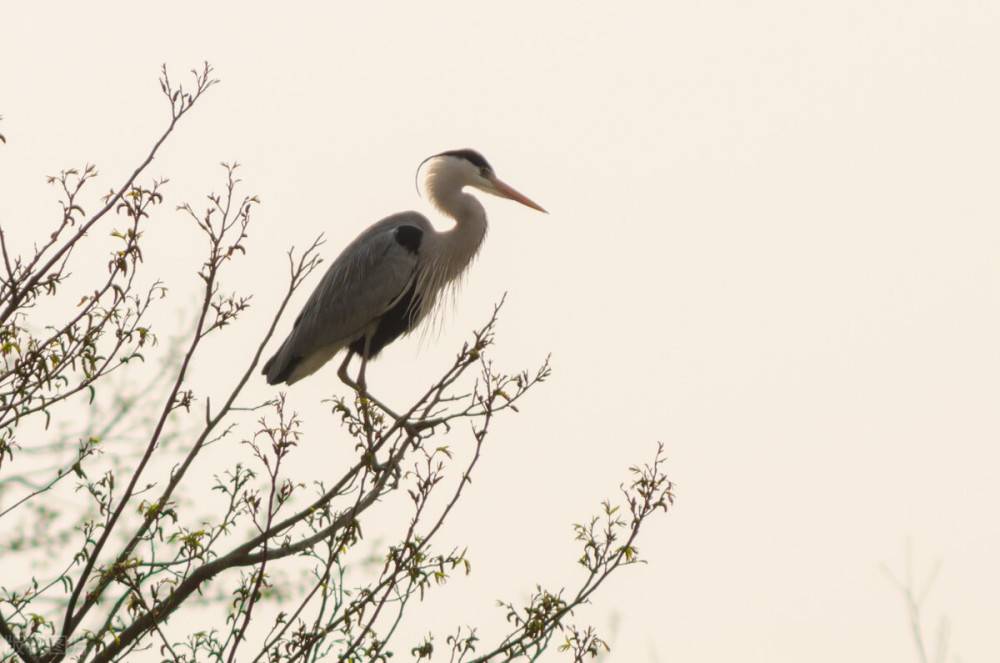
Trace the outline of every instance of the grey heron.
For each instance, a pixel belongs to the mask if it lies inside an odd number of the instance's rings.
[[[543,213],[545,209],[497,178],[492,167],[481,154],[468,148],[443,152],[424,160],[417,169],[418,178],[426,164],[426,190],[429,201],[441,212],[455,221],[454,228],[438,232],[425,216],[415,211],[400,212],[378,221],[361,233],[333,262],[295,320],[290,334],[263,368],[268,384],[294,383],[314,373],[343,349],[347,353],[337,373],[343,382],[364,393],[366,364],[391,342],[416,328],[430,313],[446,289],[463,274],[477,254],[487,233],[486,211],[477,198],[463,190],[469,187],[516,201]],[[347,370],[354,355],[362,357],[357,380],[351,380]]]

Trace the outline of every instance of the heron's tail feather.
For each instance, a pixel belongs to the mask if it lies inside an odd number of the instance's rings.
[[[282,346],[264,365],[264,369],[261,371],[267,379],[267,384],[279,384],[286,381],[298,362],[301,361],[301,357],[283,357],[285,346]]]
[[[290,378],[296,367],[302,360],[302,356],[296,356],[290,352],[290,339],[287,339],[278,350],[263,366],[262,372],[266,377],[267,383],[271,385],[287,382],[291,384]]]
[[[262,371],[270,385],[285,383],[291,385],[316,371],[328,361],[343,347],[336,344],[324,347],[307,354],[298,352],[289,338],[265,364]]]

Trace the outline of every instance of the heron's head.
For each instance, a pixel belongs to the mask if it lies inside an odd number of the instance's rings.
[[[513,200],[536,210],[547,213],[543,208],[499,179],[491,166],[481,154],[471,149],[460,149],[443,152],[430,157],[423,162],[418,170],[418,174],[426,168],[426,181],[429,189],[453,187],[459,189],[471,186],[493,195]]]

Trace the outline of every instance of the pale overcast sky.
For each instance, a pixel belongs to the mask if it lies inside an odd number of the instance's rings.
[[[42,176],[89,160],[100,165],[102,192],[129,170],[164,124],[165,110],[156,81],[161,62],[180,73],[208,59],[222,81],[189,116],[150,171],[170,178],[167,202],[194,201],[220,182],[219,160],[239,160],[247,183],[262,199],[246,257],[234,265],[229,284],[255,296],[256,307],[196,377],[206,385],[226,385],[284,287],[286,247],[326,233],[328,260],[368,224],[394,211],[426,208],[412,186],[419,160],[448,148],[474,147],[489,159],[500,176],[550,210],[548,217],[499,199],[487,199],[491,233],[442,334],[397,342],[369,371],[372,388],[400,402],[433,377],[505,290],[509,295],[499,334],[498,360],[512,367],[531,366],[552,351],[555,375],[496,429],[477,481],[451,522],[450,541],[469,543],[475,573],[443,589],[428,605],[439,632],[461,622],[502,623],[494,599],[523,597],[538,582],[573,582],[575,552],[569,523],[584,518],[661,439],[667,447],[678,500],[675,511],[650,527],[640,548],[651,563],[614,578],[588,614],[600,627],[620,617],[612,661],[825,663],[915,660],[900,601],[877,569],[882,560],[900,566],[907,536],[924,567],[944,561],[928,609],[952,620],[954,649],[966,662],[1000,659],[999,409],[1000,393],[1000,87],[1000,4],[979,0],[544,3],[506,1],[490,3],[6,3],[0,46],[0,134],[0,219],[26,243],[56,218],[57,204]],[[195,233],[180,215],[164,209],[150,233],[147,267],[169,280],[175,312],[194,294]],[[323,398],[338,387],[331,367],[291,389],[292,402],[309,418],[301,472],[337,471]]]

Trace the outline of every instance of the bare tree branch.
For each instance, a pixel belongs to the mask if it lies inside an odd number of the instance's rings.
[[[229,261],[244,255],[257,197],[243,194],[237,163],[225,164],[225,188],[198,210],[183,202],[176,209],[200,230],[205,258],[196,271],[197,298],[184,341],[161,349],[148,314],[167,291],[156,278],[144,288],[143,236],[146,220],[163,203],[162,181],[142,185],[140,177],[179,121],[215,81],[207,64],[195,73],[192,93],[172,84],[164,67],[160,84],[170,106],[170,123],[129,178],[106,196],[97,212],[88,218],[83,209],[97,168],[68,169],[50,178],[63,209],[47,239],[25,256],[14,255],[0,229],[0,485],[5,499],[0,520],[9,526],[0,549],[13,560],[37,562],[29,578],[0,578],[0,633],[11,649],[0,661],[101,663],[127,660],[155,647],[165,661],[231,663],[241,659],[269,662],[387,660],[398,652],[401,627],[432,589],[472,570],[464,542],[447,541],[445,525],[485,462],[490,430],[497,418],[518,412],[528,393],[550,377],[548,357],[535,370],[501,371],[490,359],[503,300],[425,390],[404,403],[391,403],[368,390],[330,398],[328,432],[353,453],[334,476],[307,484],[289,470],[301,436],[300,421],[283,393],[260,404],[240,401],[295,293],[319,265],[320,237],[302,252],[288,251],[288,282],[264,328],[233,339],[249,339],[247,364],[232,369],[231,385],[220,395],[195,395],[189,378],[194,367],[208,360],[206,338],[228,332],[257,299],[224,289]],[[573,624],[574,615],[618,569],[641,563],[636,542],[655,513],[666,511],[674,498],[660,446],[650,464],[632,467],[617,502],[604,501],[598,514],[572,530],[580,546],[581,579],[572,589],[536,589],[525,604],[500,603],[508,632],[497,642],[483,643],[472,626],[452,630],[443,642],[452,662],[535,660],[553,644],[580,661],[608,648],[592,627]],[[128,222],[111,233],[115,241],[104,275],[89,277],[70,273],[91,241],[88,232],[113,211]],[[376,522],[374,506],[390,502],[408,519],[363,554],[364,533]],[[225,450],[223,467],[211,469],[212,497],[192,499],[191,482],[204,471],[212,447]],[[204,609],[211,623],[190,633],[169,617],[184,609]],[[434,654],[433,633],[408,651],[418,662]],[[61,307],[54,295],[78,286],[83,294],[75,308]],[[76,394],[85,395],[90,415],[75,421]],[[55,320],[40,323],[41,308],[56,309]]]

